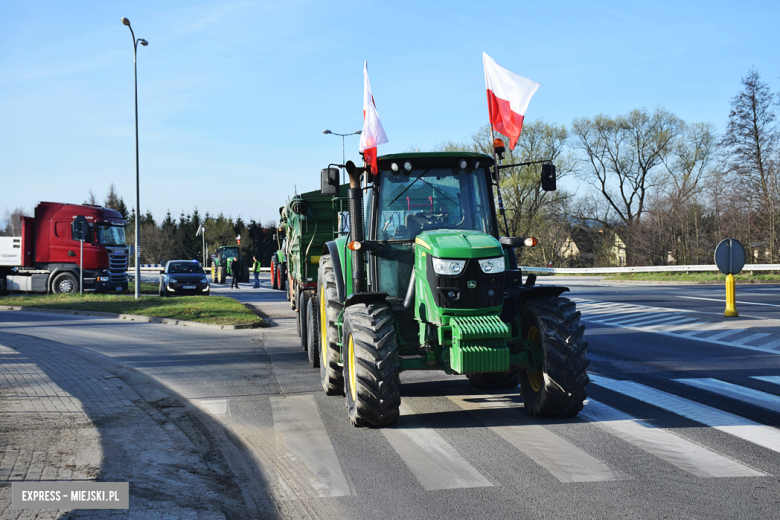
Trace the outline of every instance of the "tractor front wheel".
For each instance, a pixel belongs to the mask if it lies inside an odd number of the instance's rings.
[[[218,266],[216,269],[216,283],[222,284],[225,283],[226,279],[225,270],[224,266]]]
[[[344,313],[343,341],[345,390],[349,417],[354,426],[381,427],[391,425],[397,421],[399,414],[400,400],[400,364],[398,360],[398,348],[395,338],[394,318],[392,308],[386,303],[354,304],[347,308]]]
[[[307,320],[306,327],[307,333],[306,333],[308,357],[310,365],[314,368],[319,368],[319,348],[320,334],[318,314],[319,308],[317,295],[312,293],[308,301],[306,308],[306,316]]]
[[[276,263],[275,258],[272,258],[270,266],[270,270],[271,286],[274,290],[278,289],[278,285],[276,273]]]
[[[320,260],[318,271],[319,328],[320,332],[319,345],[320,373],[322,386],[326,395],[343,395],[344,389],[343,369],[340,365],[340,351],[337,342],[338,335],[337,320],[343,308],[343,303],[339,301],[336,286],[336,277],[330,255],[323,255]]]
[[[519,375],[525,407],[531,415],[545,417],[572,417],[581,411],[586,397],[586,387],[589,381],[587,370],[589,363],[587,356],[587,342],[584,338],[585,327],[580,322],[580,312],[576,310],[576,305],[567,298],[558,297],[527,300],[523,306],[521,313],[521,327],[523,338],[533,341],[543,365],[539,370],[532,371],[521,369]]]

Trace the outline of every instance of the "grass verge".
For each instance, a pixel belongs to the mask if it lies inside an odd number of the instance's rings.
[[[700,283],[725,283],[726,276],[720,273],[710,272],[664,272],[660,273],[624,273],[607,275],[606,280],[645,281],[660,281],[677,282]],[[735,275],[735,279],[736,283],[780,283],[780,275],[769,272],[746,272]]]
[[[31,307],[47,309],[61,309],[137,315],[223,325],[252,325],[259,326],[263,324],[263,320],[236,300],[226,297],[208,296],[185,296],[172,298],[146,297],[135,300],[133,295],[101,294],[67,295],[52,294],[48,295],[14,295],[0,296],[0,305],[7,305]],[[155,295],[157,290],[155,285]]]

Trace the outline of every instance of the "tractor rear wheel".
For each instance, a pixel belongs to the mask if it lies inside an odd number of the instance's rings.
[[[353,304],[344,311],[343,336],[345,389],[349,418],[354,426],[381,427],[391,425],[397,421],[399,414],[400,400],[400,368],[392,308],[385,302],[365,304]]]
[[[307,321],[306,325],[307,333],[307,346],[309,363],[314,368],[319,368],[319,344],[320,336],[319,321],[317,313],[319,309],[318,304],[318,299],[316,294],[312,293],[308,301],[306,308],[306,313]]]
[[[320,369],[321,381],[324,392],[328,395],[343,395],[344,389],[343,371],[340,365],[340,351],[337,343],[338,331],[336,321],[343,308],[343,303],[339,301],[336,286],[336,277],[330,255],[323,255],[320,260],[318,275],[319,330],[320,328],[319,349]]]
[[[242,269],[241,278],[240,276],[240,281],[244,283],[249,283],[250,281],[250,271],[248,266],[244,266]]]
[[[531,415],[546,417],[573,417],[582,410],[586,394],[586,387],[589,381],[587,370],[589,363],[587,356],[587,342],[584,338],[585,327],[580,322],[580,312],[576,310],[576,305],[567,298],[558,297],[527,300],[523,306],[521,313],[521,327],[523,338],[531,340],[539,349],[543,363],[542,370],[533,372],[521,369],[519,373],[524,405]]]

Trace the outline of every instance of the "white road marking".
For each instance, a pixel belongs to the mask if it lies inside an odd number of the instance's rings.
[[[203,399],[195,401],[199,405],[212,415],[226,415],[228,412],[228,399]]]
[[[711,378],[686,378],[674,380],[682,383],[716,393],[723,396],[738,400],[780,413],[780,397],[753,389]]]
[[[580,416],[595,424],[615,436],[698,477],[741,477],[766,476],[766,474],[754,470],[732,459],[722,456],[655,426],[619,411],[609,406],[591,399],[586,404]]]
[[[736,346],[740,346],[760,338],[765,337],[771,335],[768,333],[757,333],[733,341],[732,344]]]
[[[630,477],[600,461],[532,420],[519,409],[507,407],[506,401],[499,397],[486,395],[476,396],[447,396],[462,409],[473,412],[475,417],[487,427],[548,471],[562,483],[626,480]]]
[[[778,385],[780,385],[780,376],[751,376],[751,378],[767,382]]]
[[[597,375],[589,374],[591,383],[631,397],[714,428],[752,443],[759,445],[776,452],[780,453],[780,430],[763,425],[742,417],[631,381],[615,380]]]
[[[739,333],[748,331],[746,329],[728,329],[721,332],[701,339],[712,340],[718,340],[725,337]],[[733,343],[728,343],[731,344]]]
[[[300,395],[283,398],[271,398],[274,427],[283,446],[279,457],[294,463],[303,462],[309,471],[308,480],[316,496],[323,497],[345,496],[352,495],[351,491],[312,395]],[[295,487],[282,482],[283,487],[290,490]]]
[[[477,470],[435,431],[415,415],[414,411],[406,405],[402,404],[400,421],[393,427],[383,428],[381,431],[391,445],[424,488],[429,491],[433,490],[484,487],[494,485]]]
[[[720,299],[716,298],[697,297],[687,296],[676,296],[680,298],[690,299],[701,300],[723,302],[725,306],[725,298]],[[752,302],[736,301],[735,304],[746,305],[767,306],[772,307],[780,307],[780,305],[762,303]]]

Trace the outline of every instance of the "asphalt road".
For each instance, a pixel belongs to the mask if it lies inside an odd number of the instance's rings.
[[[395,427],[379,430],[352,428],[347,418],[343,397],[328,397],[321,392],[318,370],[310,368],[296,332],[294,316],[282,292],[270,290],[267,274],[260,289],[215,286],[213,291],[258,307],[275,325],[266,329],[226,331],[19,312],[0,312],[0,333],[28,334],[89,352],[134,387],[155,384],[173,400],[189,404],[203,417],[203,433],[217,445],[235,474],[252,515],[285,518],[743,518],[772,518],[780,515],[780,297],[780,285],[738,286],[739,318],[725,319],[722,286],[628,284],[555,278],[555,283],[567,283],[588,327],[590,365],[589,401],[580,417],[564,420],[534,420],[525,415],[519,390],[489,395],[471,389],[466,378],[426,372],[402,373],[403,414]]]

